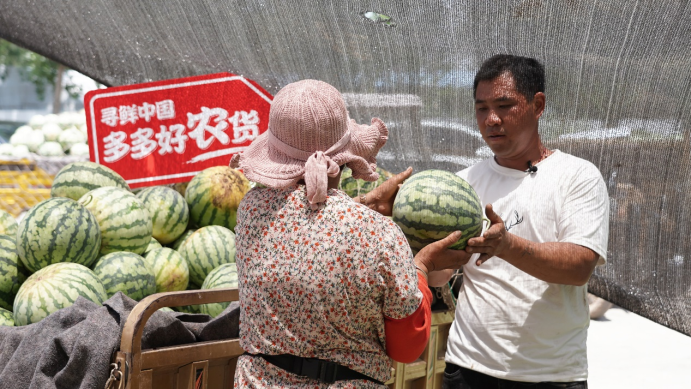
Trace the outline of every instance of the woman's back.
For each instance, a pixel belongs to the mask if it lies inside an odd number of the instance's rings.
[[[352,200],[341,190],[329,189],[326,203],[317,210],[310,209],[304,186],[298,185],[284,190],[263,188],[250,191],[243,200],[238,213],[236,262],[238,267],[241,309],[241,340],[243,348],[251,354],[286,354],[331,360],[383,381],[388,380],[391,364],[385,350],[384,316],[395,319],[407,317],[419,307],[422,296],[417,287],[418,277],[412,264],[413,256],[401,230],[389,219]]]

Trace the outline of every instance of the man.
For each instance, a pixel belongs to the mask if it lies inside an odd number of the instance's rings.
[[[608,232],[608,197],[604,180],[596,167],[588,161],[543,146],[538,131],[538,122],[545,109],[544,68],[535,59],[506,55],[496,55],[483,63],[475,78],[474,89],[476,119],[483,138],[495,156],[458,173],[474,187],[485,207],[485,213],[491,223],[482,236],[470,240],[466,251],[477,256],[463,267],[464,282],[458,298],[454,323],[450,331],[446,356],[444,388],[587,388],[586,338],[589,319],[586,284],[596,266],[605,263]],[[452,270],[430,273],[430,285],[440,285],[449,280]]]

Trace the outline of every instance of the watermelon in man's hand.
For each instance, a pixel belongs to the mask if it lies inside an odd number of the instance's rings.
[[[462,237],[449,248],[463,251],[469,239],[480,235],[483,227],[483,214],[481,202],[474,190],[464,179],[450,172],[432,169],[413,174],[400,188],[394,201],[392,216],[393,221],[397,223],[405,235],[412,249],[419,250],[431,243],[442,239],[455,231],[462,231]]]

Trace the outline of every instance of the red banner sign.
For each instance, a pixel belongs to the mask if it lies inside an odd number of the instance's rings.
[[[197,173],[209,167],[229,164],[231,156],[246,149],[257,136],[267,130],[272,96],[254,82],[229,73],[209,75],[95,90],[85,94],[85,104],[91,161],[107,166],[121,175],[132,188],[189,181]]]

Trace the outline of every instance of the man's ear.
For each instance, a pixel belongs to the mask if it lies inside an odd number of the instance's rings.
[[[540,118],[541,116],[544,112],[546,101],[546,97],[544,93],[542,92],[537,92],[534,97],[531,103],[533,107],[534,113],[536,117],[536,119]]]

